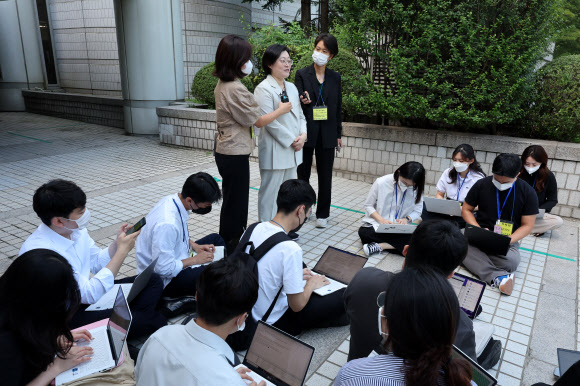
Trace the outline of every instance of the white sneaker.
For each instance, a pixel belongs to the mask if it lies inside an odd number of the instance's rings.
[[[379,253],[382,252],[382,249],[378,243],[372,242],[373,243],[365,244],[363,246],[363,250],[366,256],[369,256],[375,253]]]
[[[316,221],[316,227],[319,228],[326,228],[327,226],[328,219],[326,218],[317,218]]]
[[[501,291],[500,292],[506,295],[511,295],[513,290],[514,284],[515,275],[512,272],[511,274],[500,276],[495,278],[491,286],[497,288]]]

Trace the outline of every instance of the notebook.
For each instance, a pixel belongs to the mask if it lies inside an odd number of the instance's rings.
[[[459,301],[460,308],[465,312],[466,312],[470,319],[474,319],[477,308],[480,302],[487,284],[480,280],[457,273],[454,274],[449,280],[449,281],[455,292]]]
[[[429,197],[425,197],[424,200],[425,206],[428,212],[443,214],[451,216],[461,216],[461,204],[459,201],[453,200],[440,199]]]
[[[467,238],[469,243],[487,253],[501,256],[505,256],[509,249],[511,239],[507,236],[495,233],[485,229],[468,224],[465,229],[465,235]]]
[[[278,386],[282,385],[295,386],[303,386],[315,349],[313,347],[286,333],[259,320],[256,331],[242,363],[234,368],[245,367],[252,371],[247,374],[258,384],[263,380],[269,386]]]
[[[83,377],[99,372],[103,372],[111,369],[119,365],[123,349],[128,333],[132,319],[128,304],[123,292],[122,287],[119,287],[112,313],[107,324],[100,327],[87,330],[91,333],[93,340],[89,342],[82,341],[77,342],[77,346],[91,346],[93,349],[92,359],[77,366],[58,375],[55,380],[56,386],[77,380]]]
[[[320,258],[312,271],[317,274],[326,276],[331,283],[318,289],[313,292],[321,296],[324,296],[346,287],[358,271],[363,268],[368,258],[329,246]]]
[[[126,294],[127,303],[131,303],[136,297],[147,285],[154,271],[154,269],[158,259],[157,258],[142,272],[136,277],[133,283],[115,284],[111,290],[104,295],[96,302],[88,307],[85,311],[99,311],[113,308],[115,300],[119,287],[123,288],[123,293]]]
[[[404,234],[411,234],[416,230],[417,225],[390,224],[380,224],[375,227],[375,233],[383,233]]]
[[[497,380],[477,363],[465,354],[454,345],[452,347],[451,355],[453,359],[464,359],[468,361],[471,367],[472,371],[472,382],[479,386],[492,386],[497,385]]]

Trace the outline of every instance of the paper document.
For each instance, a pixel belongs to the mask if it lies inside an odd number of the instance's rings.
[[[224,255],[225,247],[221,246],[216,246],[215,249],[213,262],[219,261],[220,260],[224,258]],[[190,252],[190,257],[194,257],[197,253],[191,249]],[[197,267],[209,264],[211,263],[203,263],[205,264],[200,264],[194,265],[191,267]]]
[[[124,295],[127,300],[128,296],[133,284],[129,283],[127,284],[115,284],[111,290],[104,295],[95,303],[89,306],[85,311],[99,311],[103,310],[112,309],[114,305],[118,290],[119,286],[122,286]]]

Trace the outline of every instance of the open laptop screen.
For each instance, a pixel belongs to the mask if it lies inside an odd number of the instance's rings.
[[[486,284],[479,280],[456,273],[449,280],[457,296],[459,303],[461,309],[466,312],[468,316],[472,319],[474,318],[478,306],[481,300]]]
[[[252,370],[277,385],[282,385],[299,386],[303,384],[314,352],[314,348],[299,340],[271,326],[260,321],[258,325],[253,339],[245,357],[243,364],[247,366]]]
[[[108,332],[112,350],[116,364],[118,363],[130,326],[132,318],[129,307],[123,292],[122,287],[119,287],[112,313],[108,323]]]
[[[367,262],[367,258],[329,246],[319,260],[313,269],[316,273],[321,274],[344,284],[349,284],[352,279],[355,275],[365,264]]]
[[[453,344],[451,355],[453,359],[464,359],[468,361],[470,365],[472,372],[472,381],[479,386],[493,386],[497,384],[497,380],[492,376],[478,364],[460,350]]]

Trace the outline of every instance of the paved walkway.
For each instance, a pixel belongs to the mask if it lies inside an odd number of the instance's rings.
[[[89,231],[97,243],[104,247],[111,242],[117,228],[124,222],[133,223],[146,214],[162,196],[177,192],[187,176],[197,171],[205,171],[219,178],[213,157],[208,152],[160,146],[157,138],[125,136],[119,129],[27,113],[0,113],[0,275],[16,256],[23,241],[40,223],[31,206],[32,194],[37,187],[52,178],[65,178],[75,181],[87,194],[92,216]],[[516,275],[516,285],[512,297],[503,296],[488,286],[483,299],[484,310],[479,319],[494,323],[496,327],[495,337],[503,342],[502,360],[493,371],[502,385],[527,385],[540,381],[553,383],[552,371],[557,364],[556,347],[580,349],[579,331],[580,313],[578,306],[579,277],[578,262],[578,222],[567,221],[562,229],[539,238],[527,237],[522,244],[522,262]],[[306,223],[300,233],[305,262],[312,268],[328,244],[362,255],[362,246],[356,233],[363,215],[359,211],[371,185],[335,177],[329,227],[323,230],[315,229],[313,222]],[[348,349],[348,327],[309,331],[300,337],[317,348],[306,385],[329,385],[345,362]],[[194,239],[218,230],[219,205],[215,205],[215,210],[205,216],[192,216],[189,221],[189,232]],[[401,268],[401,256],[386,253],[371,257],[366,265],[392,270]],[[259,171],[256,163],[251,163],[250,222],[257,221],[257,189],[259,185]],[[121,270],[122,275],[135,275],[135,259],[132,251]]]

